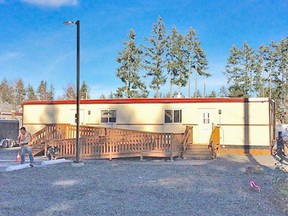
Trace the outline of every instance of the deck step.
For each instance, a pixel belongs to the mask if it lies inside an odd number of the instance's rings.
[[[189,160],[211,160],[212,158],[212,154],[210,150],[208,149],[208,145],[203,145],[191,144],[193,145],[188,145],[183,155],[183,158]]]

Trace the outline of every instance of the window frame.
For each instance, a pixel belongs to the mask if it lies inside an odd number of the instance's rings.
[[[183,118],[183,109],[177,108],[170,109],[168,108],[169,109],[164,109],[163,112],[164,118],[163,120],[164,124],[182,124]],[[172,112],[172,116],[170,117],[171,121],[172,122],[166,122],[167,117],[166,119],[167,114],[166,116],[167,111],[168,111]],[[175,122],[175,116],[176,118],[175,114],[177,114],[174,112],[179,112],[178,115],[178,120],[179,121]]]
[[[101,109],[100,110],[100,124],[116,124],[117,122],[117,109],[109,108],[105,109],[105,108]],[[102,119],[104,119],[104,117],[102,117],[102,113],[106,111],[107,112],[109,113],[107,115],[109,116],[105,117],[106,119],[107,117],[107,122],[103,122]],[[115,113],[115,117],[110,117],[111,114],[110,113],[112,111],[116,112]],[[115,118],[115,121],[109,121],[113,118]]]
[[[203,124],[205,125],[209,125],[211,121],[210,112],[203,112],[202,121]]]

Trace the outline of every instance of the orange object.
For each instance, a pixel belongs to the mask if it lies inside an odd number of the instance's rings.
[[[20,162],[21,157],[20,159],[20,154],[19,151],[16,157],[16,162]]]

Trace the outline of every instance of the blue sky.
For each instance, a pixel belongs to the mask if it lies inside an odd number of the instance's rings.
[[[221,74],[224,70],[229,51],[233,44],[239,47],[246,41],[255,49],[262,44],[268,45],[272,40],[277,42],[288,36],[288,0],[282,0],[133,0],[15,0],[0,0],[1,27],[0,40],[0,79],[6,78],[9,82],[14,82],[18,79],[23,78],[25,84],[31,83],[36,89],[42,80],[46,80],[49,85],[53,84],[55,88],[56,98],[64,93],[63,88],[69,84],[75,84],[76,74],[76,26],[65,26],[62,22],[70,20],[75,21],[79,19],[81,23],[81,81],[85,80],[91,89],[90,96],[97,99],[102,93],[107,96],[123,83],[115,76],[118,65],[116,61],[117,54],[123,47],[123,42],[132,27],[135,30],[138,44],[143,43],[143,36],[149,37],[153,25],[160,15],[163,19],[168,33],[174,24],[180,32],[184,34],[188,31],[189,27],[193,27],[202,42],[202,46],[209,62],[209,71],[213,76],[207,79],[200,78],[198,82],[199,91],[203,92],[203,82],[206,81],[208,94],[212,90],[218,91],[221,86],[226,84],[226,78]],[[160,91],[164,93],[168,93],[168,86],[164,86]],[[183,94],[187,95],[187,88],[182,88]],[[194,90],[193,84],[191,88],[192,94]],[[176,85],[173,90],[177,90]]]

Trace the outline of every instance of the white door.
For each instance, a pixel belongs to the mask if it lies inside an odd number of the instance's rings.
[[[216,109],[212,109],[205,108],[201,109],[198,109],[198,113],[199,119],[198,123],[199,127],[199,132],[198,136],[199,140],[199,144],[209,144],[210,134],[211,136],[213,125],[215,124],[214,119],[215,121],[215,115]]]

